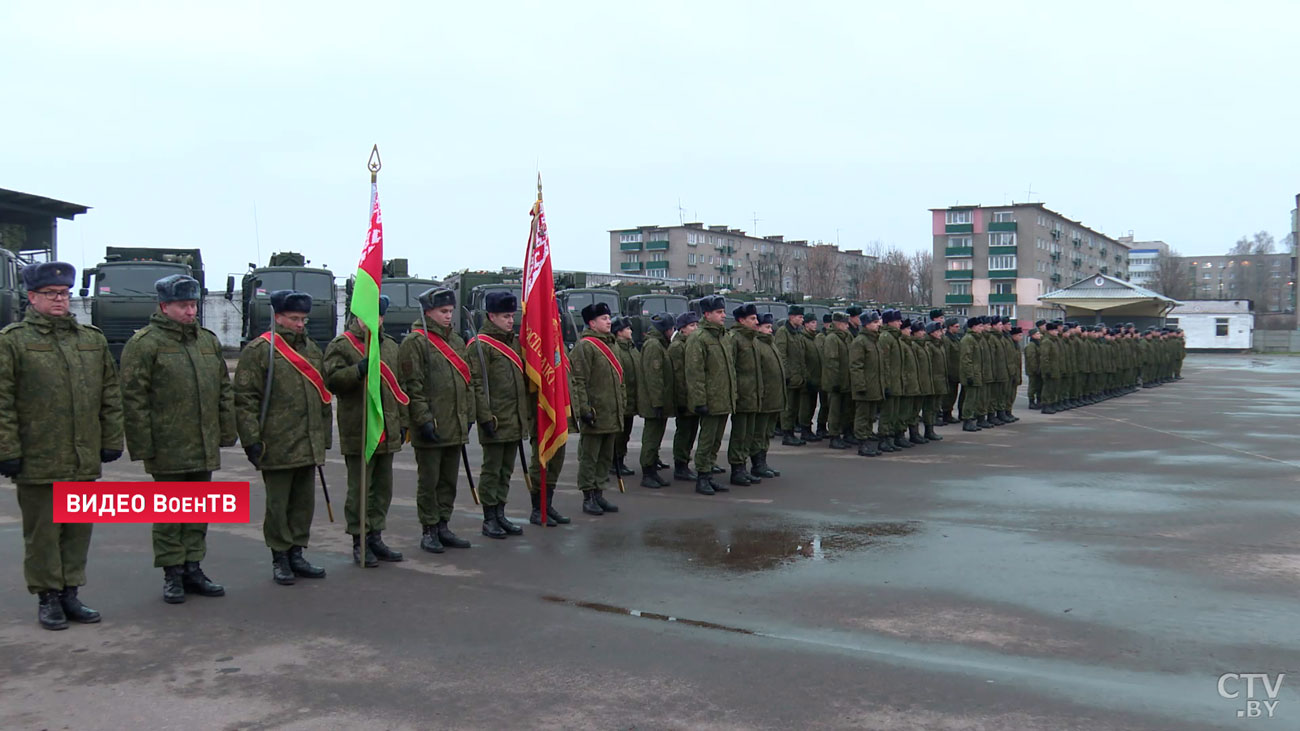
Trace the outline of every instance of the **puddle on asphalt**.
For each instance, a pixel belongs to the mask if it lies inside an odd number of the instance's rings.
[[[678,617],[616,606],[611,604],[569,599],[564,597],[552,595],[542,595],[541,600],[549,602],[562,604],[604,613],[624,615],[659,621],[670,622],[701,628],[748,635],[753,635],[758,633],[748,629],[705,621]]]
[[[756,572],[774,569],[798,562],[832,560],[849,553],[889,543],[891,538],[910,535],[919,529],[921,522],[878,522],[854,524],[795,524],[773,520],[726,525],[705,519],[658,521],[647,527],[642,536],[645,546],[680,555],[692,566],[738,572]]]

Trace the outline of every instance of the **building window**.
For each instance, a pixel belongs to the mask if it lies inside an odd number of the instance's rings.
[[[743,277],[738,277],[735,282],[735,286],[739,288],[743,286]]]
[[[1015,222],[1015,216],[1013,211],[998,211],[993,213],[993,222]]]
[[[989,233],[989,246],[1016,246],[1016,234],[1008,232]]]
[[[642,243],[642,234],[638,232],[636,233],[624,233],[620,234],[620,243]]]
[[[988,257],[988,270],[1013,270],[1017,268],[1017,259],[1016,255],[999,255]]]
[[[628,254],[626,261],[630,263],[635,263],[640,261],[639,254]]]
[[[691,246],[696,246],[699,242],[698,238],[696,233],[691,232],[687,232],[687,244]]]
[[[971,210],[950,210],[946,212],[946,223],[951,225],[954,224],[971,224],[973,219]]]
[[[662,253],[652,253],[650,261],[656,261],[654,262],[662,261],[666,261],[665,255]]]
[[[947,246],[951,248],[967,248],[972,246],[972,237],[968,236],[949,236],[948,239]]]
[[[697,254],[693,253],[688,253],[687,258],[687,264],[690,266],[695,266],[697,263]]]
[[[1215,321],[1216,333],[1216,337],[1228,337],[1229,318],[1216,318]]]
[[[989,314],[993,315],[1004,316],[1015,319],[1016,305],[989,305]]]
[[[958,271],[973,270],[973,261],[970,259],[953,259],[948,261],[947,262],[947,269],[951,271]]]
[[[953,316],[968,317],[968,307],[955,307],[953,308],[949,308],[951,315]]]
[[[971,294],[971,282],[953,282],[949,284],[949,294],[956,295],[967,295]]]
[[[688,282],[696,282],[697,275],[694,273],[689,273],[685,276]]]
[[[1014,294],[1014,282],[1002,282],[1000,281],[993,284],[993,292],[999,294]]]

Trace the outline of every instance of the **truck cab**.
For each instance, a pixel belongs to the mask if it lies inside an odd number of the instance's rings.
[[[611,288],[573,288],[556,291],[556,298],[561,316],[560,320],[563,338],[567,347],[571,348],[582,335],[586,328],[581,315],[582,309],[592,304],[600,302],[608,306],[612,317],[619,317],[622,313],[619,293]]]
[[[269,294],[277,290],[288,289],[305,292],[312,296],[312,308],[307,327],[308,335],[323,351],[337,334],[338,312],[338,300],[332,270],[307,266],[308,262],[301,254],[283,252],[272,255],[268,266],[258,268],[250,263],[250,270],[243,276],[241,286],[241,347],[271,328],[273,320]],[[234,301],[234,276],[227,279],[226,300]]]
[[[150,318],[157,309],[156,280],[176,274],[192,276],[199,281],[202,293],[206,294],[201,256],[198,249],[168,249],[141,247],[107,247],[104,262],[93,268],[83,270],[79,296],[91,299],[91,324],[102,331],[115,359],[119,359],[123,347],[136,331],[148,324]],[[202,325],[204,313],[202,296],[198,303],[198,322]]]
[[[26,291],[19,273],[20,269],[18,257],[7,249],[0,248],[0,329],[21,319],[25,310]]]

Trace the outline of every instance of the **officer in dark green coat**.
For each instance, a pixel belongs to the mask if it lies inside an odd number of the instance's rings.
[[[786,400],[792,395],[788,385],[790,379],[785,368],[785,362],[776,345],[774,331],[775,325],[773,313],[760,314],[755,346],[759,365],[759,423],[756,427],[750,457],[751,465],[750,474],[763,478],[777,478],[781,474],[767,463],[769,441],[778,428],[782,414],[787,413]]]
[[[945,328],[942,321],[932,321],[925,326],[926,342],[930,357],[930,395],[922,404],[922,420],[924,427],[923,437],[928,441],[941,441],[942,437],[935,432],[935,427],[942,422],[942,409],[949,387]]]
[[[513,293],[502,291],[489,292],[483,301],[487,319],[481,330],[467,347],[472,387],[476,397],[475,420],[478,425],[478,439],[482,449],[482,460],[478,489],[483,515],[482,534],[495,540],[522,534],[523,528],[506,519],[505,510],[516,454],[521,451],[522,441],[533,429],[534,412],[529,410],[527,383],[523,368],[522,350],[514,331],[515,314],[518,309],[518,299]]]
[[[197,279],[176,273],[155,282],[159,311],[125,344],[121,357],[121,382],[126,440],[131,460],[143,460],[145,469],[158,482],[210,482],[214,471],[220,468],[220,448],[235,445],[237,437],[231,380],[217,335],[197,324],[198,300],[203,296]],[[224,588],[207,578],[200,565],[206,554],[207,523],[157,523],[151,528],[155,566],[164,570],[163,600],[169,603],[183,603],[187,592],[211,597],[224,596]]]
[[[818,435],[813,427],[813,417],[818,405],[820,390],[820,378],[822,366],[821,355],[821,344],[817,318],[813,316],[805,316],[801,333],[805,341],[804,348],[804,371],[806,380],[797,418],[800,430],[799,439],[805,443],[821,441],[822,437]]]
[[[611,332],[614,337],[616,346],[614,350],[623,369],[625,399],[622,430],[615,443],[614,460],[615,465],[611,471],[623,476],[630,476],[635,474],[625,463],[629,443],[638,409],[639,385],[641,366],[640,352],[635,345],[630,321],[622,316],[611,319]]]
[[[699,476],[690,467],[692,454],[699,428],[700,416],[688,408],[689,396],[686,379],[686,351],[688,339],[699,327],[699,316],[694,310],[678,315],[674,324],[676,332],[667,351],[672,370],[673,390],[673,402],[676,412],[673,442],[674,480],[696,482]]]
[[[1029,408],[1039,410],[1043,408],[1042,400],[1043,380],[1040,362],[1040,344],[1046,324],[1046,320],[1039,320],[1036,325],[1029,333],[1029,339],[1025,346],[1024,353],[1025,370],[1029,383],[1027,396]]]
[[[791,305],[787,317],[774,332],[774,342],[784,364],[788,381],[785,408],[781,415],[780,424],[783,446],[803,446],[807,442],[795,433],[796,426],[803,426],[799,416],[803,410],[803,402],[808,396],[806,367],[807,363],[806,348],[812,344],[804,334],[804,311],[800,305]]]
[[[695,465],[697,474],[696,491],[701,494],[709,495],[730,489],[713,480],[714,468],[728,418],[735,408],[737,395],[735,367],[732,348],[725,343],[725,299],[718,295],[711,295],[701,299],[702,320],[698,329],[686,340],[685,367],[685,378],[687,390],[687,409],[700,417],[699,434],[695,455]]]
[[[980,341],[985,325],[979,316],[968,318],[965,335],[961,339],[959,355],[959,371],[965,395],[962,400],[962,404],[960,417],[963,423],[963,431],[973,432],[981,429],[975,422],[982,414],[979,409],[983,398],[982,393],[984,378],[984,361],[981,355],[982,348]]]
[[[855,402],[854,436],[861,441],[858,451],[859,456],[874,457],[880,454],[879,442],[884,436],[872,432],[876,421],[880,418],[884,397],[884,382],[881,359],[880,336],[881,319],[879,311],[868,311],[861,316],[862,329],[849,345],[849,370],[851,394]]]
[[[736,394],[735,405],[731,414],[731,429],[727,455],[730,466],[730,482],[735,485],[746,486],[759,482],[763,478],[748,472],[747,463],[754,444],[758,441],[760,402],[759,382],[760,378],[757,352],[755,346],[758,324],[758,314],[755,305],[747,304],[733,310],[734,323],[730,329],[724,343],[729,349],[734,367]]]
[[[829,417],[830,449],[846,449],[857,441],[852,435],[853,415],[850,378],[849,345],[852,339],[848,314],[843,312],[837,312],[832,314],[832,324],[823,344],[821,385],[828,392],[830,401]]]
[[[616,353],[617,345],[611,330],[610,308],[602,302],[583,307],[581,314],[587,329],[568,355],[572,368],[572,408],[579,421],[579,463],[577,480],[579,489],[583,492],[583,511],[591,515],[618,512],[618,508],[603,497],[603,488],[614,460],[615,444],[623,428],[627,400],[624,383],[627,376]]]
[[[884,399],[879,425],[880,447],[881,452],[892,452],[899,449],[894,445],[896,438],[901,437],[902,429],[901,424],[902,378],[903,363],[902,348],[902,334],[898,326],[902,320],[902,314],[896,309],[886,309],[881,316],[882,324],[879,341]]]
[[[902,361],[900,410],[898,435],[893,444],[899,448],[909,448],[923,443],[918,430],[920,403],[922,394],[920,377],[923,354],[918,357],[919,345],[912,334],[913,324],[909,318],[904,318],[899,324],[900,340],[900,352]],[[928,360],[924,369],[928,374]]]
[[[421,549],[433,553],[443,553],[445,548],[470,548],[470,543],[452,532],[447,524],[454,511],[462,453],[476,409],[468,349],[462,337],[454,331],[452,324],[457,303],[455,293],[444,287],[432,287],[418,295],[423,316],[414,323],[399,347],[400,379],[408,395],[408,428],[417,468],[416,510],[422,527]]]
[[[313,300],[308,293],[280,289],[270,294],[274,321],[273,330],[247,343],[237,363],[234,388],[238,437],[250,462],[261,471],[266,490],[266,498],[263,534],[273,558],[273,581],[286,586],[295,583],[295,578],[325,578],[325,569],[310,564],[302,554],[308,544],[315,507],[315,467],[323,464],[332,442],[332,398],[323,376],[323,356],[317,345],[304,334]],[[270,384],[267,379],[268,365],[271,371]],[[271,337],[277,342],[272,351]]]
[[[955,424],[959,421],[954,414],[954,409],[959,400],[960,372],[960,336],[961,322],[958,317],[949,317],[944,320],[944,336],[941,341],[944,349],[944,355],[947,372],[948,385],[942,403],[942,420],[939,425]]]
[[[1007,330],[1006,341],[1006,357],[1008,380],[1008,391],[1004,401],[1005,407],[1004,420],[1014,422],[1020,419],[1013,414],[1014,403],[1024,379],[1024,367],[1022,347],[1023,335],[1023,328],[1013,325]]]
[[[53,482],[97,480],[101,474],[101,463],[117,460],[122,454],[123,430],[122,404],[116,367],[103,334],[94,327],[78,324],[69,311],[75,269],[65,262],[48,262],[24,266],[22,273],[29,303],[23,320],[0,329],[0,474],[15,481],[24,541],[23,571],[28,591],[39,596],[38,620],[45,629],[65,630],[68,620],[89,624],[100,621],[100,613],[82,604],[77,591],[86,581],[86,567],[92,524],[54,523]]]
[[[673,364],[669,354],[669,341],[673,337],[675,318],[669,312],[655,314],[650,320],[651,327],[647,329],[640,356],[641,369],[637,402],[644,420],[641,445],[640,461],[642,476],[641,486],[652,488],[668,487],[668,483],[659,474],[660,464],[660,450],[668,419],[677,413],[676,407]]]
[[[366,417],[365,382],[369,359],[369,337],[362,323],[353,317],[344,332],[328,344],[324,356],[324,368],[327,386],[338,397],[337,418],[340,446],[347,466],[348,486],[345,508],[346,532],[353,537],[353,556],[355,564],[373,567],[380,561],[395,562],[403,560],[403,555],[387,546],[382,539],[392,498],[393,480],[393,459],[406,438],[408,397],[398,375],[400,368],[399,343],[382,331],[383,320],[389,304],[389,298],[381,293],[379,300],[381,382],[380,389],[384,419],[384,431],[369,463],[364,460],[363,429]],[[363,470],[366,470],[367,488],[365,519],[364,556],[361,529],[360,484]]]

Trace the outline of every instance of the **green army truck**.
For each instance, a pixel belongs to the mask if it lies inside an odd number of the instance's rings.
[[[453,320],[453,329],[468,341],[474,331],[478,333],[486,319],[485,301],[488,294],[497,291],[508,291],[521,301],[520,306],[522,311],[522,270],[507,267],[498,272],[461,270],[446,277],[441,284],[455,292],[457,305]],[[516,315],[514,332],[518,334],[523,315],[521,311]],[[466,320],[464,313],[468,308],[472,319]]]
[[[638,294],[627,297],[623,306],[624,315],[630,319],[633,335],[633,339],[639,348],[644,342],[646,332],[651,327],[650,320],[656,314],[667,312],[675,317],[688,311],[690,300],[684,295],[661,292],[646,294]]]
[[[585,330],[586,326],[581,314],[583,308],[599,302],[608,305],[612,317],[619,317],[623,312],[621,298],[616,289],[596,287],[598,288],[577,288],[561,289],[556,292],[557,305],[561,315],[560,319],[563,338],[567,347],[572,348]]]
[[[125,344],[137,330],[145,326],[157,308],[156,280],[175,274],[182,274],[195,277],[206,296],[203,265],[199,249],[177,249],[142,247],[111,247],[106,247],[104,261],[95,267],[83,270],[79,297],[91,299],[91,323],[103,332],[114,358],[118,359]],[[204,315],[203,298],[198,303],[198,321],[202,325]]]
[[[20,273],[21,263],[15,254],[7,249],[0,248],[0,328],[20,320],[25,309],[26,294]]]
[[[412,323],[420,321],[421,307],[418,300],[419,294],[440,283],[432,279],[410,276],[408,259],[392,259],[383,261],[382,272],[381,293],[389,297],[389,307],[386,313],[383,328],[386,333],[400,342],[411,329]],[[344,319],[346,323],[351,307],[351,298],[355,279],[354,275],[347,280]]]
[[[323,351],[338,333],[338,297],[334,283],[334,275],[329,269],[309,267],[310,262],[299,252],[280,252],[271,254],[267,267],[258,267],[251,262],[241,281],[241,347],[271,328],[272,314],[269,296],[271,292],[283,289],[302,291],[311,295],[313,302],[306,333]],[[233,274],[227,278],[226,299],[233,302],[235,282]]]

